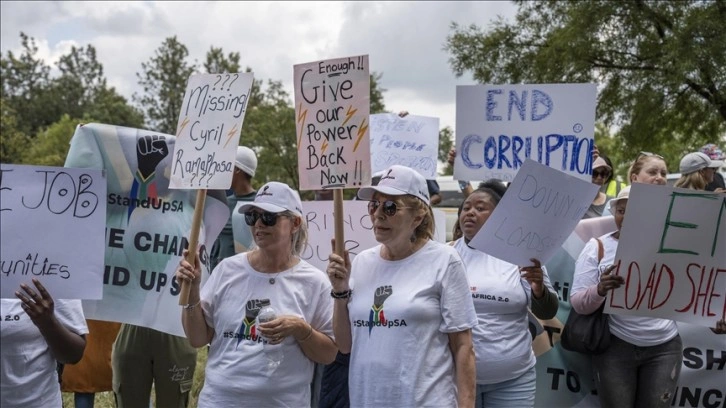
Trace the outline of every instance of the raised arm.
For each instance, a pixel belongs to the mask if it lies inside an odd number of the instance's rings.
[[[182,312],[182,323],[185,334],[189,342],[192,347],[198,348],[210,343],[214,335],[214,330],[207,325],[201,306],[200,288],[201,280],[201,269],[199,261],[199,256],[195,257],[195,264],[193,268],[190,263],[186,261],[188,250],[185,250],[176,273],[176,279],[180,283],[185,280],[190,282],[189,304],[184,306]]]
[[[37,291],[25,284],[20,284],[22,291],[16,291],[15,294],[22,302],[21,306],[39,330],[49,347],[52,356],[59,362],[63,364],[75,364],[82,358],[86,344],[85,336],[74,333],[56,319],[54,301],[50,294],[37,279],[32,279]]]

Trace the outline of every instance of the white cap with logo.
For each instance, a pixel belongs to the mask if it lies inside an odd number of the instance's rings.
[[[254,201],[240,206],[239,213],[243,213],[253,208],[258,208],[264,211],[275,213],[289,211],[297,215],[302,217],[302,204],[298,192],[290,188],[287,184],[279,182],[269,182],[264,185],[258,191]]]
[[[723,166],[723,162],[719,160],[713,160],[707,155],[701,152],[693,152],[685,155],[680,162],[680,170],[681,174],[689,174],[705,168],[718,168]]]
[[[253,150],[247,147],[243,146],[237,147],[235,162],[235,167],[238,168],[249,175],[253,177],[255,175],[256,169],[258,162],[256,155]]]
[[[359,190],[358,194],[358,198],[362,200],[371,200],[375,192],[378,192],[389,196],[411,195],[420,199],[429,206],[430,202],[427,184],[425,178],[413,169],[399,165],[393,165],[384,171],[379,182],[376,186],[364,187]]]

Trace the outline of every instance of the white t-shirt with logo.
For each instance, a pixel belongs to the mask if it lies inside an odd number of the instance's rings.
[[[21,300],[1,299],[0,304],[0,363],[0,407],[61,407],[62,403],[60,387],[56,370],[56,362],[45,339],[26,313],[21,309]],[[66,300],[56,299],[54,303],[54,310],[57,321],[75,334],[86,335],[88,331],[80,300]]]
[[[478,319],[478,324],[473,330],[473,339],[476,358],[477,384],[493,384],[517,378],[535,365],[536,361],[532,346],[531,336],[528,326],[528,310],[531,300],[531,288],[528,282],[521,278],[521,274],[518,266],[502,260],[468,246],[463,239],[459,239],[453,245],[459,253],[464,263],[471,288],[471,294]],[[554,292],[546,269],[543,265],[543,282],[547,289]]]
[[[455,368],[447,334],[470,329],[476,325],[476,318],[463,265],[454,248],[434,241],[430,241],[412,255],[400,261],[387,261],[380,257],[381,245],[364,251],[355,257],[352,267],[351,286],[354,292],[348,307],[351,323],[352,345],[348,382],[351,407],[373,406],[382,407],[397,407],[452,406],[456,404]]]
[[[636,346],[645,347],[663,344],[678,335],[678,329],[676,324],[673,320],[644,316],[610,314],[609,327],[611,334]],[[603,245],[603,257],[598,265],[598,247],[596,239],[591,239],[582,250],[576,262],[575,271],[572,287],[571,296],[592,286],[597,285],[599,281],[600,269],[599,265],[605,266],[613,264],[619,241],[609,233],[599,237]]]
[[[330,295],[331,286],[328,278],[323,272],[302,260],[291,269],[275,274],[262,273],[254,270],[248,262],[247,253],[242,253],[225,259],[218,265],[201,290],[201,304],[207,324],[216,331],[210,345],[205,374],[205,382],[199,398],[199,407],[254,406],[310,406],[310,384],[312,380],[314,363],[306,357],[295,339],[291,336],[283,340],[282,347],[284,356],[280,365],[272,372],[266,368],[268,361],[263,350],[263,339],[258,333],[255,322],[260,299],[269,299],[278,316],[289,315],[301,317],[317,330],[333,338],[332,315],[333,300]],[[270,285],[271,277],[276,281]]]

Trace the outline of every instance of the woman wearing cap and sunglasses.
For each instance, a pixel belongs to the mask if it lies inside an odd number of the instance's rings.
[[[343,353],[351,353],[349,371],[350,406],[422,407],[427,406],[473,406],[475,373],[471,329],[477,322],[463,265],[454,248],[432,240],[434,223],[426,181],[421,175],[406,167],[395,165],[385,171],[377,186],[360,188],[358,198],[370,201],[368,207],[376,240],[381,244],[357,254],[351,266],[349,258],[331,254],[327,271],[333,286],[334,308],[334,329],[338,346]]]
[[[254,250],[224,259],[216,268],[200,291],[201,272],[198,261],[194,268],[183,258],[176,273],[177,279],[191,281],[189,301],[182,314],[182,323],[188,339],[194,348],[210,344],[205,374],[205,382],[199,398],[199,407],[227,406],[310,406],[310,386],[315,362],[327,364],[333,361],[337,350],[332,337],[332,300],[330,296],[331,285],[323,273],[299,257],[308,237],[299,195],[284,183],[268,182],[258,192],[254,201],[239,207],[251,229],[256,246]],[[264,342],[281,345],[283,357],[279,366],[269,366],[263,347]],[[266,299],[276,311],[278,317],[267,323],[257,324],[256,317]]]

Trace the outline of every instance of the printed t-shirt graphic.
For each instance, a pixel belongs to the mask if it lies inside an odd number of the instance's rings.
[[[259,337],[257,333],[256,320],[258,314],[261,307],[262,299],[252,299],[247,302],[245,310],[245,316],[239,328],[237,335],[237,348],[242,340],[249,340],[257,342]]]
[[[392,287],[389,285],[378,287],[375,292],[373,304],[371,308],[369,319],[369,336],[375,324],[376,325],[386,326],[387,322],[383,310],[385,300],[393,293]]]

